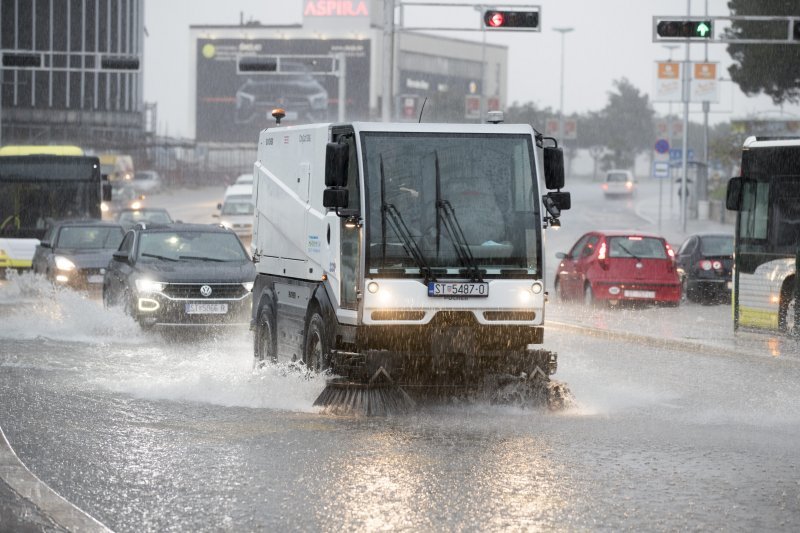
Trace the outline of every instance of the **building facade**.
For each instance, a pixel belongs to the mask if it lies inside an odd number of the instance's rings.
[[[144,135],[142,65],[144,30],[144,0],[0,0],[0,54],[3,60],[0,75],[0,143],[9,144],[66,142],[99,148],[114,147],[138,142]]]

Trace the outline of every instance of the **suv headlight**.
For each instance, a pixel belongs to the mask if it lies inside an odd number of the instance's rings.
[[[243,282],[242,284],[245,289],[249,292],[251,292],[253,288],[254,284],[254,282]]]
[[[67,271],[71,271],[76,269],[76,265],[71,260],[64,256],[56,255],[54,259],[57,270]]]
[[[138,292],[162,292],[167,284],[163,282],[160,282],[147,279],[138,279],[134,281]]]

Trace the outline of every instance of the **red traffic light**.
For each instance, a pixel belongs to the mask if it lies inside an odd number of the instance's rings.
[[[517,29],[536,30],[539,26],[539,11],[495,10],[486,10],[483,17],[484,23],[484,27],[490,29]]]
[[[498,12],[487,12],[485,18],[485,22],[487,26],[492,27],[502,27],[505,21],[505,18],[502,12]]]

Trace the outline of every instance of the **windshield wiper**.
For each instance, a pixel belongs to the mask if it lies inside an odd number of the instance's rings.
[[[483,282],[483,276],[475,261],[452,206],[449,201],[442,198],[441,189],[441,178],[438,151],[435,151],[435,174],[436,196],[437,222],[437,232],[436,237],[437,255],[439,250],[440,232],[440,221],[444,222],[445,229],[455,249],[460,263],[465,267],[467,276],[474,282]]]
[[[204,261],[219,262],[224,262],[227,260],[216,258],[207,257],[199,256],[194,256],[182,255],[178,257],[181,259],[191,259]]]
[[[387,219],[394,231],[402,241],[404,249],[417,265],[424,277],[426,285],[429,281],[436,281],[436,278],[413,237],[412,236],[400,213],[394,205],[386,202],[385,195],[385,176],[383,158],[381,153],[380,159],[381,197],[382,231],[382,241],[383,265],[386,266],[386,233]]]
[[[176,262],[178,259],[170,257],[155,254],[147,253],[141,253],[140,255],[143,257],[148,257],[153,258],[170,261]]]
[[[617,243],[619,247],[627,253],[632,257],[641,262],[643,260],[637,256],[630,251],[627,247],[620,243]]]

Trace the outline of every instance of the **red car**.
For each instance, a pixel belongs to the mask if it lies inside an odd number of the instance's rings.
[[[621,301],[642,301],[662,303],[675,306],[679,305],[681,298],[681,288],[673,252],[668,243],[660,236],[624,231],[594,231],[586,234],[579,239],[568,254],[558,253],[557,257],[561,260],[555,276],[555,290],[557,297],[563,300],[584,300],[586,304],[607,303],[615,304]]]

